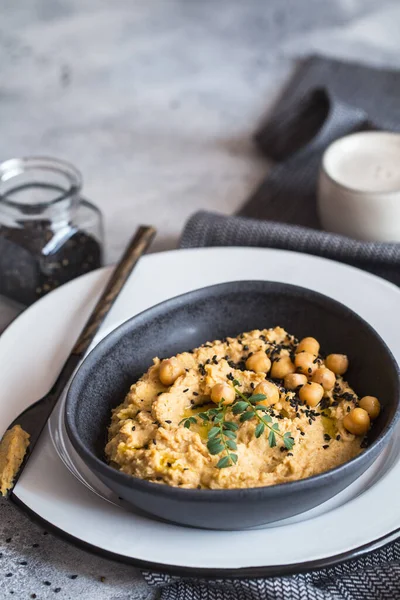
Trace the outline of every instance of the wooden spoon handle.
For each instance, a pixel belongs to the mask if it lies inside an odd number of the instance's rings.
[[[86,351],[93,339],[105,317],[108,313],[122,288],[137,262],[147,249],[152,241],[156,233],[156,229],[150,226],[140,226],[126,249],[124,254],[112,275],[107,285],[77,341],[73,349],[71,354],[81,357]]]

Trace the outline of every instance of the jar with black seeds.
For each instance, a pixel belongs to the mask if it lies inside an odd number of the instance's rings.
[[[34,157],[8,160],[0,164],[0,294],[27,306],[59,286],[77,277],[100,267],[103,259],[103,230],[101,213],[93,204],[82,198],[81,193],[82,181],[80,173],[69,163],[55,159]]]

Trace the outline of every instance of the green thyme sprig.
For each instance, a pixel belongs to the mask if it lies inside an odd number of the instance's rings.
[[[240,422],[244,422],[255,418],[259,421],[255,429],[255,437],[258,438],[264,433],[266,428],[269,430],[268,441],[271,448],[276,446],[276,435],[281,437],[286,449],[291,450],[294,444],[294,439],[289,431],[284,434],[280,432],[278,423],[273,423],[270,414],[268,414],[269,408],[259,404],[268,397],[263,394],[255,394],[247,397],[236,387],[241,384],[236,380],[231,381],[235,391],[240,400],[233,403],[232,410],[233,414],[240,415]]]
[[[216,407],[204,412],[199,413],[198,416],[202,421],[214,424],[208,432],[207,448],[211,455],[217,455],[223,452],[224,456],[221,457],[216,466],[218,468],[223,468],[237,464],[238,457],[235,452],[237,449],[236,436],[236,432],[239,426],[234,422],[226,420],[226,412],[228,407],[223,405],[223,399]],[[185,428],[190,428],[191,424],[197,423],[197,417],[191,416],[182,420],[179,424],[183,423]]]
[[[237,396],[235,402],[229,406],[224,405],[222,400],[217,406],[196,415],[204,422],[210,422],[212,426],[208,433],[207,448],[212,456],[224,453],[216,465],[217,468],[225,468],[237,464],[238,457],[236,453],[237,447],[237,436],[238,424],[232,421],[226,420],[226,413],[229,408],[234,415],[240,415],[239,421],[242,423],[255,418],[259,421],[255,429],[255,437],[259,438],[264,434],[265,430],[269,430],[268,441],[271,448],[277,446],[276,435],[281,436],[286,450],[292,450],[294,443],[294,439],[289,431],[282,435],[279,429],[279,424],[273,422],[269,412],[271,408],[259,404],[268,397],[263,394],[254,394],[247,397],[237,387],[241,385],[236,379],[231,382]],[[183,424],[186,429],[198,422],[194,415],[183,419],[179,424]]]
[[[207,447],[211,455],[215,455],[223,453],[225,455],[221,457],[216,466],[218,468],[223,468],[237,464],[238,457],[236,453],[232,452],[237,450],[236,436],[236,432],[238,428],[237,424],[231,421],[225,420],[227,407],[220,404],[218,406],[218,412],[213,418],[214,425],[208,433],[208,438]]]

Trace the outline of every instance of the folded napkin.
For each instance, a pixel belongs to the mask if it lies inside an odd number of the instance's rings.
[[[378,128],[400,131],[400,73],[374,69],[317,57],[305,61],[293,78],[266,125],[256,134],[256,142],[264,153],[278,162],[260,187],[244,205],[237,216],[226,216],[201,211],[192,216],[185,227],[180,244],[183,248],[207,246],[241,245],[280,248],[309,253],[333,259],[365,269],[400,285],[400,244],[363,242],[320,230],[316,207],[315,189],[321,153],[335,139],[353,131]],[[366,556],[338,566],[298,575],[257,579],[227,579],[218,581],[182,578],[147,572],[143,575],[149,584],[161,588],[161,600],[276,600],[392,600],[400,598],[400,542],[395,542]]]
[[[371,129],[386,129],[400,131],[400,72],[384,71],[316,57],[304,61],[266,125],[256,135],[256,143],[268,157],[280,162],[272,170],[267,178],[239,211],[239,217],[228,217],[214,213],[198,212],[190,218],[184,230],[180,243],[181,247],[241,245],[288,249],[317,255],[347,263],[379,275],[400,285],[400,244],[358,241],[339,235],[321,231],[316,206],[316,185],[321,156],[326,147],[337,138],[355,131]]]

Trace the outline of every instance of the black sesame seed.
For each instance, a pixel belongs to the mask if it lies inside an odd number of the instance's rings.
[[[308,421],[311,426],[313,422],[311,418],[309,418]]]
[[[234,377],[232,373],[228,373],[227,375],[227,379],[229,379],[231,381],[235,380],[234,379]]]
[[[183,390],[183,393],[185,393],[189,391],[189,388],[187,388]]]
[[[135,431],[136,427],[134,426],[132,426],[131,429],[133,431]]]
[[[244,351],[248,351],[249,350],[249,346],[248,345],[244,345],[243,348]]]
[[[167,466],[170,467],[172,467],[172,463],[171,462],[167,462]]]
[[[173,422],[170,420],[165,420],[165,423],[170,424]]]
[[[44,581],[43,584],[47,586],[51,586],[51,582],[47,581]]]
[[[40,544],[36,543],[31,546],[34,548],[36,548],[40,546],[38,545]]]
[[[32,593],[30,597],[33,599],[36,599],[37,597],[35,593],[33,593],[33,595]]]
[[[323,449],[328,449],[329,448],[329,444],[324,445],[323,446],[322,445]]]
[[[324,434],[324,438],[326,441],[330,441],[331,440],[331,436],[328,434]]]
[[[152,441],[155,446],[157,443],[155,439],[152,440]]]
[[[195,396],[196,396],[200,395],[196,392],[193,392],[194,397]]]
[[[348,405],[347,410],[347,412],[350,412],[351,409]]]
[[[293,454],[294,453],[288,452],[287,456],[293,456]]]
[[[26,566],[27,564],[27,562],[25,561],[20,561],[19,564],[23,566]]]
[[[340,435],[337,435],[336,438],[337,441],[340,441],[341,437]]]
[[[303,432],[302,430],[300,433],[301,436],[304,436],[305,434],[304,430]]]
[[[6,543],[10,543],[12,539],[11,537],[7,538],[6,538],[5,542],[6,540]]]
[[[62,590],[61,589],[60,587],[56,587],[58,588],[54,588],[54,592],[57,593],[58,593]]]
[[[12,573],[8,573],[7,572],[6,577],[8,577],[8,578],[13,576],[13,574]]]

